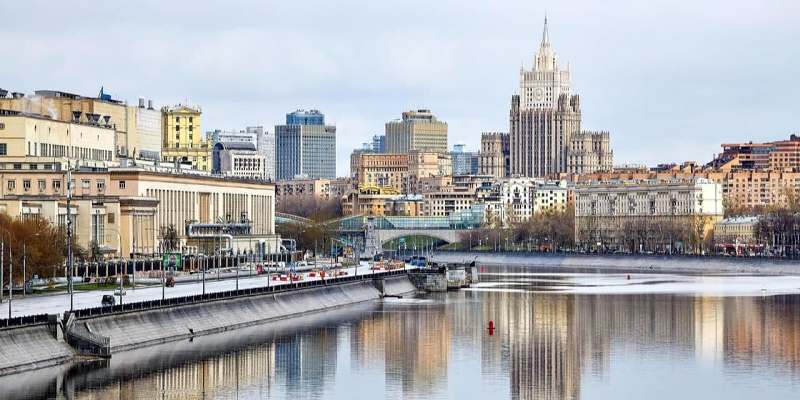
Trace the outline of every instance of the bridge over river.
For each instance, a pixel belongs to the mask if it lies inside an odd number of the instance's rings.
[[[381,252],[384,244],[395,239],[413,236],[424,236],[437,239],[451,244],[459,240],[461,233],[480,227],[483,220],[484,210],[482,206],[476,205],[468,209],[453,212],[448,216],[379,216],[361,215],[349,216],[322,223],[332,225],[338,233],[340,242],[352,245],[356,252],[365,256],[372,256]],[[304,218],[288,214],[276,214],[277,223],[310,224],[314,222]]]

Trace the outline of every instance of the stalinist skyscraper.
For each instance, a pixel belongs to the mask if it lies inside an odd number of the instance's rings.
[[[518,95],[512,96],[510,115],[510,164],[511,174],[532,177],[543,177],[568,172],[569,149],[572,137],[580,132],[581,116],[579,97],[571,94],[571,83],[569,66],[563,69],[559,66],[557,56],[550,44],[546,17],[540,47],[533,61],[532,70],[520,69],[520,90]]]

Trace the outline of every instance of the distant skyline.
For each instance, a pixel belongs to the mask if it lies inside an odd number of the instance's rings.
[[[135,104],[138,97],[152,99],[159,107],[189,100],[203,108],[202,131],[263,125],[271,132],[294,109],[319,109],[337,129],[337,175],[348,173],[350,151],[384,131],[384,124],[409,109],[428,108],[449,126],[449,146],[463,141],[471,151],[477,150],[481,131],[507,131],[511,95],[517,92],[520,64],[529,69],[539,43],[544,14],[549,18],[550,40],[562,63],[572,66],[573,92],[580,95],[584,129],[610,130],[616,163],[708,162],[724,142],[780,140],[800,131],[800,100],[795,92],[800,86],[798,38],[800,34],[800,3],[784,1],[695,1],[690,4],[672,1],[628,2],[435,1],[375,2],[285,2],[229,1],[223,3],[160,1],[120,2],[78,1],[34,1],[0,3],[0,14],[4,16],[4,56],[0,88],[30,93],[38,89],[53,89],[96,96],[101,86],[116,98]]]

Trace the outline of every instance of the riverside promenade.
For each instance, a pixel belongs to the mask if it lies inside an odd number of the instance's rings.
[[[259,286],[254,278],[246,288],[241,285],[238,290],[216,291],[165,298],[158,298],[106,307],[93,304],[88,307],[75,307],[74,312],[64,311],[63,305],[53,312],[9,320],[0,320],[0,375],[9,374],[71,362],[82,356],[109,358],[113,353],[161,343],[192,338],[291,317],[379,299],[385,296],[396,296],[417,290],[407,276],[414,268],[387,270],[356,270],[352,268],[345,274],[323,280],[316,276],[304,276],[303,280],[292,282],[268,280]],[[144,299],[153,294],[145,291],[160,288],[142,289]],[[186,284],[181,293],[191,292],[192,288]],[[220,284],[236,284],[229,281],[220,281]]]
[[[656,272],[686,274],[719,273],[757,274],[764,275],[800,275],[800,261],[749,257],[713,257],[644,255],[628,255],[560,253],[496,252],[470,252],[454,251],[452,252],[433,252],[429,257],[430,261],[444,263],[470,263],[496,265],[521,266],[600,272]]]

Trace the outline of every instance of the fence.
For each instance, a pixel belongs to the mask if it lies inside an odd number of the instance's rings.
[[[243,297],[285,292],[301,289],[327,286],[334,284],[341,284],[391,276],[404,275],[406,270],[398,270],[394,271],[380,272],[367,275],[350,276],[311,281],[299,282],[278,286],[268,286],[235,290],[230,291],[214,292],[199,295],[185,296],[131,303],[120,304],[112,306],[91,308],[76,310],[74,312],[76,318],[89,318],[108,315],[121,314],[140,311],[186,305]]]
[[[44,324],[48,323],[48,314],[39,314],[37,315],[33,315],[16,317],[8,319],[0,319],[0,330],[8,328],[14,328],[24,326],[30,326]]]

